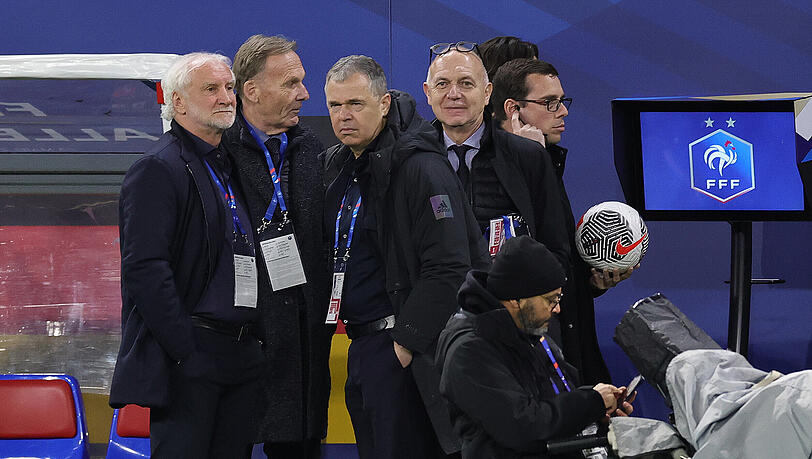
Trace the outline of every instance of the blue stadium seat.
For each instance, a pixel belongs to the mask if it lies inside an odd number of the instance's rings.
[[[123,459],[150,458],[149,423],[149,408],[144,408],[137,405],[128,405],[123,408],[114,410],[106,459]]]
[[[88,434],[80,388],[76,380],[72,376],[61,374],[8,374],[0,376],[0,451],[0,457],[54,457],[70,459],[89,459]]]

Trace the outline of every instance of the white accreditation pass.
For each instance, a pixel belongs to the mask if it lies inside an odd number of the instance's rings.
[[[343,287],[345,273],[343,272],[334,272],[331,292],[331,296],[325,323],[328,324],[337,324],[338,316],[339,316]]]
[[[292,232],[263,240],[260,244],[273,291],[277,291],[306,283],[306,279],[302,262],[295,237]]]
[[[235,290],[234,305],[237,307],[242,307],[257,308],[257,273],[255,261],[255,257],[235,254],[234,257],[235,279]]]

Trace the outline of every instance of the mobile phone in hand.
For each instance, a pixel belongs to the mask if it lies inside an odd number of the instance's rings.
[[[621,397],[618,401],[618,406],[621,406],[624,401],[632,394],[633,394],[639,384],[643,379],[642,375],[638,374],[627,384],[625,393]]]

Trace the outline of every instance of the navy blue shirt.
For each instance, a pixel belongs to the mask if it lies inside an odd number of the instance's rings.
[[[200,186],[211,186],[223,207],[218,212],[225,221],[225,231],[214,270],[205,290],[193,311],[194,315],[233,324],[242,324],[255,321],[259,316],[256,308],[234,307],[235,274],[234,269],[234,253],[241,255],[254,255],[253,248],[244,243],[243,237],[235,227],[231,210],[226,204],[223,194],[210,176],[208,183],[201,183]],[[239,221],[253,246],[253,232],[245,203],[240,190],[232,178],[232,163],[226,153],[218,147],[213,146],[190,133],[185,131],[201,158],[210,165],[225,188],[229,183],[234,193]]]
[[[338,258],[345,256],[352,211],[360,195],[362,199],[352,238],[344,281],[344,287],[339,318],[348,324],[363,324],[391,315],[394,311],[386,290],[384,265],[380,253],[373,194],[369,189],[370,178],[368,152],[357,158],[350,152],[339,174],[327,190],[325,208],[325,222],[328,234],[332,235],[331,239],[335,242],[335,227],[337,212],[343,199],[339,229]]]

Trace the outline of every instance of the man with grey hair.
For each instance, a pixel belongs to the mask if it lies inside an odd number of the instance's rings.
[[[351,343],[348,355],[348,377],[345,389],[347,407],[350,414],[361,458],[436,458],[459,452],[460,441],[452,432],[447,408],[439,393],[439,370],[433,365],[437,337],[455,308],[455,294],[469,266],[487,266],[488,258],[472,214],[432,126],[416,113],[413,97],[400,91],[386,91],[386,78],[380,65],[369,57],[356,55],[341,58],[326,75],[325,93],[333,131],[341,143],[324,152],[326,195],[324,224],[333,248],[333,286],[326,320],[342,320]]]
[[[296,43],[281,36],[254,35],[241,45],[234,58],[237,97],[237,121],[224,133],[223,144],[233,157],[245,190],[246,203],[262,249],[262,260],[259,264],[259,304],[266,361],[257,408],[259,412],[257,442],[262,442],[268,457],[303,458],[319,458],[322,438],[326,436],[328,403],[330,388],[329,361],[331,338],[336,326],[324,324],[329,291],[329,276],[324,267],[324,235],[322,227],[324,188],[318,155],[324,148],[313,131],[299,123],[299,111],[309,95],[303,83],[305,72],[296,51]],[[287,257],[279,257],[279,240],[293,243]],[[297,271],[299,276],[288,276]]]
[[[194,53],[180,57],[169,69],[162,83],[166,105],[164,116],[172,120],[171,128],[129,169],[123,181],[119,203],[119,223],[121,247],[122,339],[111,386],[110,405],[118,408],[130,403],[150,407],[150,437],[152,458],[250,457],[252,434],[251,411],[262,359],[260,343],[253,333],[257,317],[257,278],[254,237],[241,185],[235,176],[228,153],[220,148],[222,134],[235,120],[234,78],[228,58],[217,54]]]
[[[463,185],[467,199],[485,236],[491,256],[495,255],[506,238],[517,235],[526,234],[545,244],[566,270],[570,266],[569,245],[552,166],[540,144],[506,132],[492,122],[485,108],[490,99],[492,88],[476,44],[469,42],[437,43],[430,50],[432,56],[437,56],[430,65],[423,90],[435,115],[436,136],[445,146],[448,158]]]

